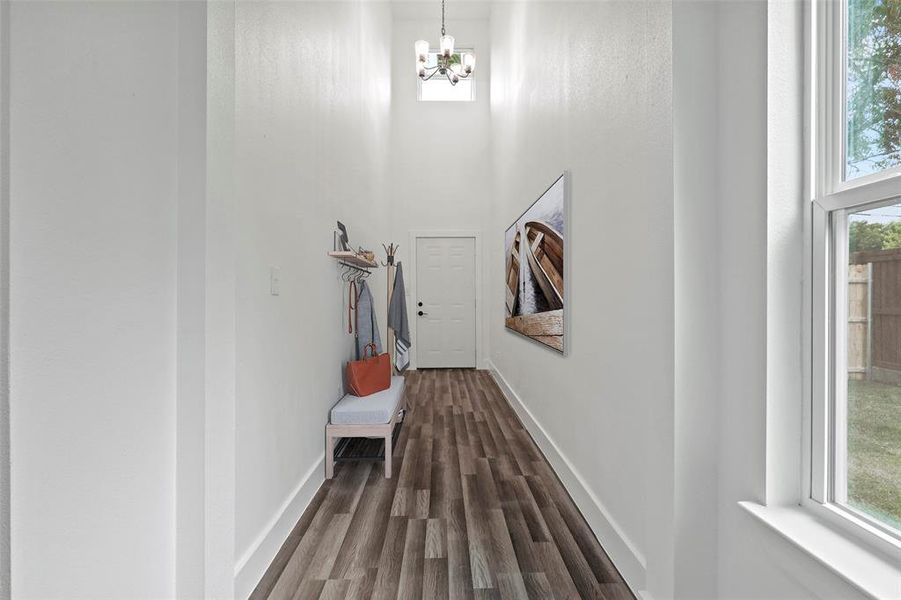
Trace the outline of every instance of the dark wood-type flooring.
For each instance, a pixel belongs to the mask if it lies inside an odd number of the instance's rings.
[[[393,453],[395,478],[384,480],[382,462],[338,462],[335,477],[321,487],[253,593],[252,598],[498,599],[575,598],[634,599],[630,592],[555,475],[487,371],[430,369],[407,374],[408,413]]]

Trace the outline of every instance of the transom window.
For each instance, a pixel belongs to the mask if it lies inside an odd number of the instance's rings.
[[[437,72],[430,80],[424,81],[418,79],[418,101],[458,101],[467,102],[474,101],[474,78],[460,79],[456,85],[451,84],[446,77]],[[473,51],[470,49],[458,49],[451,57],[450,64],[461,64],[462,54]],[[437,61],[439,50],[430,50],[426,66],[429,68],[437,66]]]
[[[812,400],[810,415],[809,501],[894,551],[901,550],[901,3],[881,0],[813,0],[814,60],[812,150],[813,165],[812,194]]]

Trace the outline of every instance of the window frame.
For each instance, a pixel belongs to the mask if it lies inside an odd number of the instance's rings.
[[[471,88],[471,92],[469,100],[422,100],[422,85],[428,83],[417,77],[417,83],[416,98],[417,102],[426,102],[430,103],[437,102],[448,102],[464,104],[477,102],[476,78],[473,73],[466,79],[460,81],[469,81]],[[454,54],[475,53],[474,48],[468,47],[458,47],[454,49]],[[440,48],[429,48],[429,55],[440,53]],[[440,75],[435,76],[440,78]]]
[[[807,161],[810,169],[807,185],[810,204],[808,232],[811,258],[806,279],[810,287],[810,403],[805,408],[802,505],[859,540],[901,560],[901,532],[841,502],[835,491],[847,489],[844,451],[846,447],[846,404],[837,403],[837,390],[847,390],[847,369],[835,367],[846,364],[847,334],[845,320],[836,317],[847,313],[847,286],[837,284],[847,281],[848,248],[847,239],[849,213],[862,207],[884,206],[901,202],[901,165],[879,172],[845,180],[846,114],[845,46],[847,42],[846,16],[847,0],[809,0],[809,34],[807,70],[809,119],[806,140]]]

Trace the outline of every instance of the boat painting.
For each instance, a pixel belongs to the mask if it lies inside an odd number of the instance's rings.
[[[518,306],[519,294],[520,270],[521,232],[516,232],[511,248],[507,253],[507,259],[505,271],[506,277],[506,300],[507,316],[513,316],[516,312]]]
[[[530,221],[525,223],[524,228],[528,245],[526,255],[533,274],[549,306],[553,309],[563,309],[563,240],[561,235],[547,224],[542,221]]]
[[[566,178],[564,173],[505,231],[505,288],[506,328],[559,351],[564,352],[565,262]]]

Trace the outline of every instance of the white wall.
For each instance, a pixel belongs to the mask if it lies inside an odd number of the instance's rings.
[[[240,2],[236,8],[236,121],[237,325],[237,476],[236,521],[237,596],[244,596],[253,588],[322,479],[323,431],[331,407],[342,395],[342,364],[353,355],[353,337],[347,334],[346,287],[334,260],[326,256],[338,218],[348,226],[351,244],[380,251],[387,234],[386,186],[390,106],[390,12],[387,4],[356,2]],[[377,270],[371,279],[384,339],[385,303],[384,270]],[[281,269],[281,295],[270,295],[270,269],[274,265]]]
[[[10,12],[10,158],[10,316],[12,500],[12,590],[16,598],[74,598],[171,597],[175,591],[176,251],[178,184],[178,7],[172,3],[54,3],[14,2]]]
[[[409,314],[414,316],[416,299],[411,296],[415,277],[411,255],[410,231],[481,231],[487,221],[493,190],[491,163],[489,15],[487,5],[479,3],[459,4],[448,7],[452,14],[460,17],[447,20],[447,31],[455,36],[457,48],[472,48],[477,58],[475,74],[475,100],[471,102],[421,102],[417,100],[417,78],[414,72],[413,42],[421,38],[437,45],[440,34],[440,10],[437,4],[395,3],[392,37],[392,87],[389,196],[390,202],[390,239],[400,245],[398,260],[405,261],[404,269]],[[483,358],[485,338],[476,341]],[[415,339],[416,318],[411,320],[411,332]],[[478,257],[485,263],[487,256]]]
[[[205,537],[205,370],[201,367],[205,362],[206,240],[206,130],[207,18],[206,2],[178,3],[178,151],[177,274],[176,389],[176,592],[179,597],[202,597],[205,589],[204,547]]]
[[[719,394],[720,348],[719,253],[712,250],[720,245],[719,224],[719,199],[714,165],[717,159],[717,79],[711,76],[717,69],[716,27],[717,6],[714,2],[681,0],[673,6],[673,95],[675,330],[675,411],[674,415],[675,459],[674,537],[675,559],[674,596],[685,598],[717,598],[717,575],[711,566],[717,563],[718,474],[720,398]]]
[[[9,48],[9,3],[3,0],[0,4],[0,599],[5,600],[10,597],[10,526],[9,399],[9,202]]]
[[[211,2],[207,4],[206,143],[206,201],[204,207],[205,229],[203,233],[204,270],[203,287],[203,380],[204,456],[202,477],[205,509],[204,519],[203,560],[204,598],[231,598],[235,590],[235,437],[236,301],[236,275],[235,140],[235,2]],[[190,590],[190,575],[187,581],[178,573],[178,592]],[[189,553],[179,557],[178,569],[193,559]],[[184,547],[179,538],[179,552]]]
[[[563,457],[554,465],[617,565],[636,589],[645,589],[647,565],[655,565],[653,588],[666,586],[671,563],[669,537],[672,484],[672,458],[673,346],[673,235],[670,4],[657,2],[547,3],[501,3],[492,11],[492,122],[495,182],[491,225],[484,245],[491,256],[487,295],[491,361],[556,448],[550,455]],[[569,287],[566,310],[568,354],[567,358],[503,329],[503,231],[564,170],[570,170]]]
[[[801,144],[803,137],[800,79],[802,75],[801,6],[792,3],[744,1],[718,4],[713,39],[717,56],[716,181],[718,235],[717,245],[720,312],[719,342],[718,423],[717,591],[720,597],[767,598],[853,598],[861,595],[833,572],[745,514],[736,504],[744,499],[769,504],[797,504],[800,498],[801,356],[802,229],[803,219]],[[710,39],[711,30],[689,29],[684,34]]]
[[[417,100],[417,78],[414,72],[413,41],[424,38],[436,45],[440,34],[438,11],[431,19],[395,18],[392,34],[392,89],[390,155],[391,161],[390,197],[392,233],[403,247],[407,245],[406,233],[411,229],[428,229],[481,228],[491,198],[490,129],[490,62],[487,18],[448,20],[447,30],[455,36],[457,47],[473,48],[477,57],[474,102],[421,102]]]

